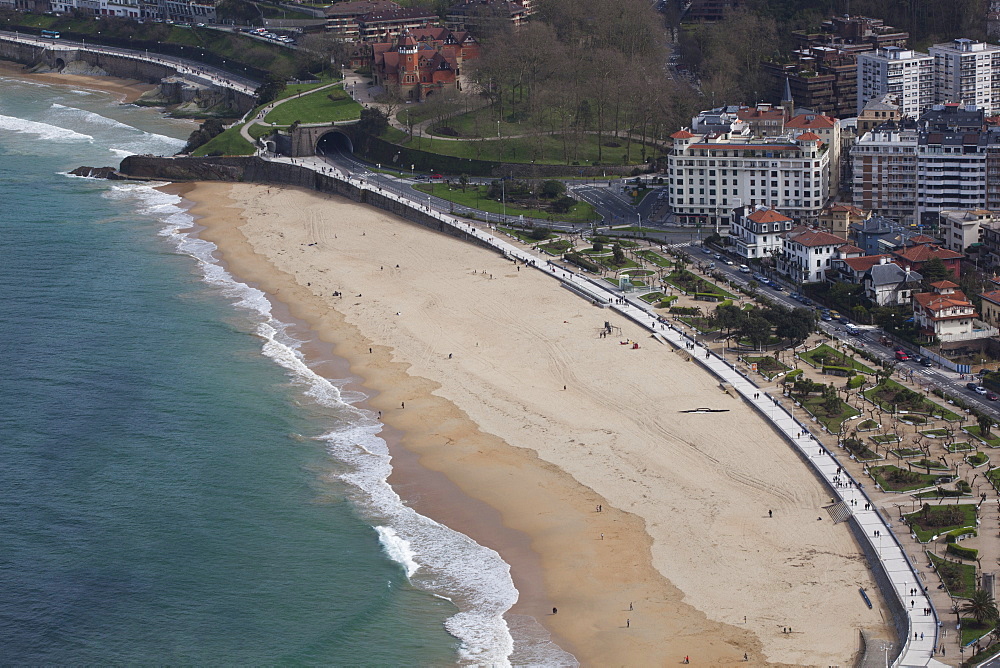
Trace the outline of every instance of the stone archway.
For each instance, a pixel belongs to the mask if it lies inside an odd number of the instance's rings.
[[[315,155],[322,155],[342,153],[354,153],[353,143],[350,137],[344,132],[337,130],[333,130],[322,135],[317,139],[315,146]]]
[[[54,69],[58,72],[62,72],[66,66],[65,61],[61,58],[56,58],[54,62]]]

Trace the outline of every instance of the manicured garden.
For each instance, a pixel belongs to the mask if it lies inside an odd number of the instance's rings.
[[[822,344],[814,349],[800,353],[798,357],[815,368],[820,369],[827,366],[838,367],[853,369],[861,373],[870,374],[875,373],[871,368],[847,355],[838,351],[826,344]]]
[[[679,318],[680,321],[698,330],[698,332],[703,334],[713,332],[719,330],[715,323],[715,319],[710,317],[689,316]]]
[[[984,443],[988,446],[994,448],[1000,447],[1000,437],[995,434],[991,433],[985,436],[982,433],[981,428],[977,425],[964,427],[965,432],[973,436]]]
[[[946,445],[945,448],[947,451],[953,453],[973,450],[972,444],[966,441],[962,441]]]
[[[340,121],[359,119],[362,106],[351,98],[341,87],[336,86],[311,93],[293,93],[296,97],[276,106],[263,120],[279,126],[289,126],[293,123],[329,123]]]
[[[863,462],[868,461],[875,461],[883,458],[878,453],[870,449],[864,441],[856,438],[847,438],[842,441],[841,445],[858,460]]]
[[[674,265],[669,259],[651,250],[643,250],[635,252],[637,253],[635,254],[656,266],[664,268],[669,268]]]
[[[527,218],[537,218],[549,220],[569,222],[590,222],[598,217],[589,203],[577,201],[567,213],[557,213],[541,207],[535,208],[516,205],[508,201],[504,207],[504,203],[488,197],[489,186],[467,186],[464,190],[459,186],[453,186],[447,183],[433,183],[431,184],[419,184],[413,187],[417,190],[459,205],[491,213],[517,217],[522,215]]]
[[[859,432],[872,431],[879,429],[881,426],[877,421],[870,419],[866,419],[858,424],[857,429]]]
[[[967,598],[972,595],[976,587],[976,566],[950,561],[938,556],[930,551],[925,552],[951,596]]]
[[[686,293],[698,295],[701,294],[712,294],[720,296],[721,298],[736,299],[735,295],[732,294],[718,286],[686,270],[679,270],[671,273],[664,279],[669,283],[678,289]]]
[[[909,458],[921,456],[924,451],[914,448],[895,448],[888,452],[898,458]]]
[[[789,371],[791,368],[771,356],[761,356],[759,357],[744,357],[744,361],[749,364],[756,364],[756,371],[769,380],[774,378],[777,374]]]
[[[903,386],[889,378],[863,393],[865,397],[887,412],[902,410],[938,416],[946,420],[953,421],[960,421],[960,416],[927,399],[919,393]]]
[[[941,505],[934,506],[925,503],[921,510],[903,516],[920,542],[927,542],[938,536],[957,529],[969,527],[976,528],[977,506],[973,504]]]
[[[852,407],[836,396],[806,396],[798,399],[803,407],[831,432],[838,433],[843,422],[860,414],[858,410]]]
[[[883,490],[893,492],[905,492],[932,486],[940,477],[940,475],[919,473],[900,468],[893,465],[870,467],[869,471],[876,482]]]

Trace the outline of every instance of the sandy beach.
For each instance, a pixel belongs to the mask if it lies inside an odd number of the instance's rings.
[[[11,77],[53,85],[70,86],[87,90],[98,90],[114,94],[118,97],[122,103],[131,103],[147,91],[155,88],[155,86],[138,81],[113,77],[106,77],[86,76],[56,73],[30,73],[19,63],[0,60],[0,77]]]
[[[709,374],[620,317],[584,302],[536,271],[516,267],[495,254],[348,201],[300,190],[237,184],[178,185],[229,269],[282,303],[351,366],[382,417],[398,464],[392,483],[416,509],[497,550],[508,562],[522,598],[510,613],[533,616],[585,665],[660,665],[680,662],[686,656],[703,665],[742,663],[745,651],[753,664],[844,665],[852,662],[861,628],[889,639],[888,615],[879,602],[869,611],[857,588],[877,589],[846,525],[834,525],[822,508],[831,500],[807,467],[763,420],[740,401],[723,393]],[[598,337],[606,318],[622,330],[620,336]],[[729,410],[715,415],[678,412],[702,406]],[[618,342],[638,340],[639,350]]]

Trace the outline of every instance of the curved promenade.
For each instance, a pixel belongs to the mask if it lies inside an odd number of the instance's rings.
[[[362,190],[369,190],[431,216],[495,249],[508,258],[526,263],[554,277],[579,296],[613,309],[646,329],[659,340],[688,351],[697,362],[716,376],[728,389],[756,408],[792,446],[826,484],[832,495],[848,509],[855,534],[869,558],[878,560],[872,566],[874,570],[881,568],[883,577],[877,577],[893,612],[903,647],[892,665],[901,667],[946,666],[933,658],[939,642],[939,621],[931,600],[924,592],[924,584],[885,520],[877,511],[861,484],[851,478],[835,455],[810,433],[809,427],[799,422],[785,407],[780,400],[765,393],[733,365],[694,340],[691,336],[658,318],[647,305],[626,300],[609,287],[514,245],[464,221],[334,168],[316,158],[293,159],[278,157],[268,160],[295,165],[339,178]]]

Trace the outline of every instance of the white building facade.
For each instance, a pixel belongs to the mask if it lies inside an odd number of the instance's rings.
[[[859,53],[857,57],[858,85],[857,95],[858,101],[857,111],[860,115],[869,99],[882,99],[885,95],[890,94],[898,98],[903,114],[915,117],[934,102],[935,89],[934,80],[934,58],[927,54],[894,46],[880,48],[874,52]]]
[[[1000,111],[1000,46],[992,45],[961,37],[948,43],[937,44],[929,48],[929,54],[934,60],[935,99],[939,103],[955,102],[964,105],[972,105],[990,114]]]
[[[759,205],[754,207],[742,208],[734,213],[729,235],[737,253],[743,258],[749,260],[770,258],[780,254],[783,249],[783,240],[782,235],[794,228],[792,219],[767,206]],[[841,245],[843,240],[838,240]]]
[[[797,283],[815,283],[825,281],[826,273],[831,268],[833,260],[837,257],[837,249],[844,245],[843,239],[822,230],[800,227],[784,234],[782,241],[782,253],[778,262],[778,269],[789,276],[791,280]]]
[[[672,135],[673,145],[668,156],[669,202],[674,214],[683,222],[712,225],[717,229],[729,222],[734,209],[762,205],[780,209],[791,217],[814,218],[821,213],[830,195],[831,151],[815,133],[807,132],[792,136],[753,138],[745,126],[737,132],[698,134],[683,130]]]

